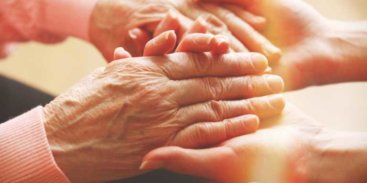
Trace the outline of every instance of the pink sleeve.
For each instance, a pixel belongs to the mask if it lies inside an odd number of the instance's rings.
[[[15,42],[23,42],[31,40],[42,41],[40,42],[51,43],[58,42],[64,39],[64,38],[53,34],[42,29],[41,23],[41,19],[43,15],[42,5],[41,0],[0,0],[0,48],[4,48],[1,52],[1,54],[5,55],[9,52],[7,44]]]
[[[89,19],[97,0],[0,0],[0,58],[4,57],[9,54],[12,50],[14,42],[23,42],[33,40],[48,43],[54,43],[62,41],[67,36],[73,36],[88,40]]]
[[[8,121],[0,125],[0,182],[41,182],[64,183],[70,182],[59,168],[55,162],[49,147],[42,120],[43,116],[42,107],[38,107],[22,115]]]

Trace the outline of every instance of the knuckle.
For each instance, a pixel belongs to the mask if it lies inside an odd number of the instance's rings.
[[[210,135],[210,124],[204,123],[197,125],[195,128],[193,136],[194,138],[199,144],[207,139]]]
[[[254,99],[249,99],[251,100],[247,100],[247,104],[246,105],[248,112],[249,113],[254,114],[258,112],[259,111],[261,111],[261,106],[258,100]]]
[[[224,132],[225,138],[229,138],[233,136],[234,132],[233,123],[234,123],[232,119],[225,119],[223,122],[225,127],[224,130],[225,128]]]
[[[219,100],[223,97],[225,89],[225,85],[224,82],[217,78],[205,78],[203,79],[204,83],[204,86],[207,86],[208,91],[213,100]]]
[[[211,59],[206,58],[206,59],[201,58],[201,55],[197,54],[190,54],[190,56],[189,61],[194,64],[194,68],[199,72],[201,72],[205,73],[209,71],[213,66],[213,61],[212,63]]]
[[[225,108],[225,103],[221,101],[217,101],[213,100],[208,103],[208,107],[211,113],[212,121],[220,121],[224,119],[225,117],[225,112],[226,112]]]
[[[255,87],[256,83],[255,83],[256,81],[254,77],[245,77],[244,79],[245,81],[244,82],[247,89],[246,92],[245,96],[246,95],[247,97],[251,97],[254,96],[255,92]]]

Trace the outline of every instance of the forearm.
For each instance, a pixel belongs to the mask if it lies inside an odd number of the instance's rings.
[[[309,160],[305,163],[307,168],[307,182],[314,183],[342,183],[346,182],[351,183],[364,183],[367,179],[367,174],[364,172],[367,168],[367,133],[353,132],[338,132],[329,130],[329,131],[323,132],[312,140],[313,144],[312,148],[309,153]]]
[[[71,0],[42,0],[44,3],[44,16],[43,25],[44,29],[55,34],[63,36],[72,36],[80,38],[85,40],[89,40],[88,34],[90,17],[92,13],[94,7],[98,0],[77,0],[79,1]]]

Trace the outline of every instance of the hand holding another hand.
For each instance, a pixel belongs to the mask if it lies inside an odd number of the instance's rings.
[[[282,80],[278,77],[269,75],[255,75],[263,72],[267,66],[266,58],[256,53],[242,53],[217,56],[206,54],[195,54],[177,53],[170,55],[158,57],[131,58],[111,63],[105,68],[98,69],[88,77],[68,91],[58,97],[45,107],[45,126],[51,149],[59,166],[72,181],[103,181],[119,179],[141,174],[139,168],[143,156],[148,152],[158,147],[169,145],[180,146],[188,148],[195,148],[211,146],[233,137],[253,132],[258,128],[258,119],[253,114],[263,117],[280,113],[284,105],[283,99],[279,96],[259,97],[280,92],[283,86]],[[259,98],[246,99],[253,97]]]

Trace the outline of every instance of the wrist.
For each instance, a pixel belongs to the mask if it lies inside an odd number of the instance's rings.
[[[75,162],[71,159],[67,158],[70,157],[70,153],[65,149],[62,147],[66,145],[68,140],[62,139],[66,136],[65,132],[60,133],[60,127],[62,130],[63,118],[63,117],[58,115],[57,111],[56,110],[53,106],[52,102],[44,107],[43,108],[43,121],[47,139],[48,140],[49,148],[55,161],[58,166],[69,179],[73,182],[75,181],[74,178],[73,180],[75,171],[71,171],[72,169],[70,163],[77,163],[79,162]]]
[[[330,51],[329,58],[328,57],[329,63],[332,63],[334,69],[328,69],[329,72],[322,75],[324,76],[319,78],[322,80],[317,83],[322,84],[342,82],[357,81],[367,81],[367,52],[365,51],[367,48],[367,22],[350,22],[332,21],[328,21],[328,28],[322,36],[326,43],[326,44]]]
[[[77,1],[63,0],[43,0],[43,5],[42,10],[44,15],[42,27],[47,31],[62,36],[72,36],[80,38],[85,40],[89,40],[88,34],[90,18],[94,7],[98,0],[81,0]]]
[[[364,171],[367,166],[367,144],[365,140],[367,137],[367,133],[349,132],[343,132],[331,130],[322,130],[320,133],[311,138],[309,145],[308,152],[304,162],[305,163],[303,167],[305,171],[304,176],[307,183],[322,182],[328,182],[341,183],[345,182],[356,183],[364,182],[367,178],[367,177]]]

